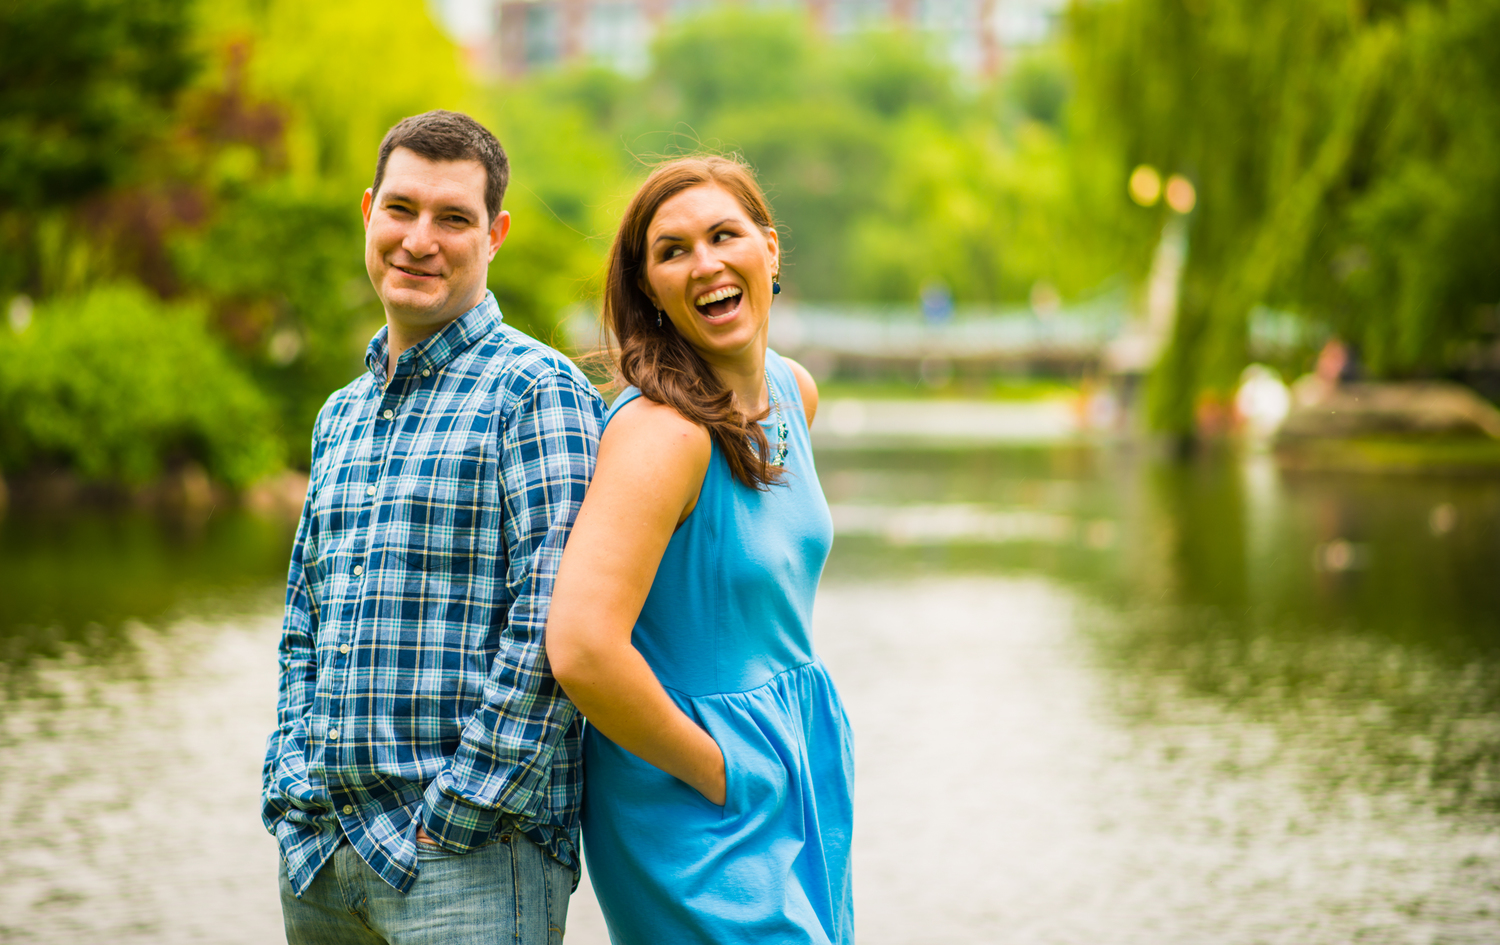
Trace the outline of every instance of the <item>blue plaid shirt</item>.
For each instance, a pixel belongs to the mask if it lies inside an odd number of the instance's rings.
[[[503,323],[495,299],[489,293],[479,305],[400,357],[388,383],[386,329],[371,340],[364,375],[329,398],[314,426],[311,478],[291,560],[281,644],[278,728],[269,738],[263,772],[263,819],[277,838],[299,896],[345,836],[369,865],[394,887],[405,892],[418,875],[415,835],[419,821],[443,848],[467,853],[512,826],[576,871],[581,778],[580,717],[547,669],[543,636],[556,567],[592,474],[604,407],[593,387],[566,358]]]

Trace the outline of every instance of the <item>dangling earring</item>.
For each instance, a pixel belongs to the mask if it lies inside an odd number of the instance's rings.
[[[781,287],[779,283],[776,278],[773,278],[772,289],[772,295],[779,295],[781,291]]]
[[[658,328],[661,328],[663,325],[663,310],[657,310],[657,314],[656,323]]]

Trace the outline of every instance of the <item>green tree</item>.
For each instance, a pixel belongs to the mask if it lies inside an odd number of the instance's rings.
[[[30,0],[0,5],[0,197],[7,211],[44,208],[70,203],[126,179],[133,171],[140,152],[167,124],[174,97],[191,78],[195,63],[188,47],[189,0],[137,0],[128,4],[103,0]]]
[[[0,197],[0,302],[20,288],[40,300],[50,326],[33,328],[16,342],[59,372],[67,362],[51,355],[84,344],[60,323],[101,318],[102,306],[119,305],[121,321],[162,329],[141,298],[125,289],[95,290],[134,281],[189,305],[166,322],[193,321],[232,376],[257,385],[291,448],[285,459],[305,463],[307,431],[324,397],[359,372],[364,345],[381,320],[364,275],[359,197],[373,175],[376,148],[387,127],[406,115],[437,107],[463,107],[472,87],[455,47],[421,12],[398,0],[333,0],[310,7],[281,0],[232,0],[213,4],[176,0],[38,0],[0,10]],[[33,389],[26,413],[0,413],[0,439],[12,444],[0,457],[7,471],[32,462],[70,461],[90,475],[135,479],[171,460],[171,436],[151,434],[106,456],[47,438],[37,417],[66,417],[81,395],[59,380]],[[154,431],[151,418],[120,399],[117,417],[87,416],[105,429],[117,421]],[[237,483],[248,465],[204,447],[212,471]],[[174,361],[148,357],[135,362],[139,370],[172,372]],[[100,336],[129,346],[132,337],[106,332]],[[151,377],[141,383],[171,386],[171,378]],[[94,399],[89,410],[106,410],[110,401]]]
[[[625,151],[633,179],[654,159],[706,148],[740,153],[756,169],[778,218],[785,260],[783,283],[794,296],[812,300],[914,303],[922,286],[937,279],[947,284],[960,302],[993,303],[1023,300],[1037,282],[1048,282],[1073,297],[1094,291],[1122,268],[1133,243],[1117,212],[1095,213],[1115,170],[1091,151],[1068,145],[1068,83],[1059,56],[1039,53],[1026,58],[1017,84],[966,82],[917,32],[875,29],[836,39],[816,34],[801,14],[733,8],[681,20],[658,37],[651,72],[638,82],[618,77],[608,82],[596,71],[545,81],[551,95],[578,108],[615,136],[615,152]]]
[[[1117,156],[1118,203],[1131,167],[1142,162],[1192,178],[1198,193],[1175,333],[1152,382],[1151,411],[1159,428],[1190,433],[1199,396],[1227,392],[1245,359],[1249,310],[1259,303],[1297,311],[1313,324],[1361,344],[1369,369],[1380,375],[1442,371],[1455,350],[1484,331],[1484,312],[1500,295],[1500,178],[1494,160],[1500,145],[1500,62],[1493,54],[1493,38],[1500,34],[1500,4],[1492,0],[1372,0],[1358,3],[1225,0],[1124,0],[1111,4],[1076,3],[1072,13],[1081,110],[1093,141]],[[1138,211],[1159,225],[1165,208]]]
[[[166,129],[175,97],[191,78],[196,64],[190,46],[190,0],[32,0],[0,4],[0,297],[18,291],[42,294],[65,280],[65,271],[88,269],[87,252],[69,215],[81,202],[140,176],[142,160]]]

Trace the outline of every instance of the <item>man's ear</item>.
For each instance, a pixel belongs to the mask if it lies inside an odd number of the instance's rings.
[[[489,230],[489,257],[491,261],[507,237],[511,223],[511,217],[508,211],[503,210],[498,213]]]
[[[367,231],[369,225],[373,206],[373,189],[367,188],[364,192],[361,203],[361,209],[364,227]]]

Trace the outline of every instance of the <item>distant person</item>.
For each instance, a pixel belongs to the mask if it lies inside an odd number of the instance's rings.
[[[506,324],[486,283],[487,269],[509,230],[509,214],[501,210],[509,164],[498,140],[467,115],[436,110],[400,121],[382,141],[372,187],[363,196],[366,266],[387,318],[365,353],[367,372],[328,399],[314,426],[311,477],[292,556],[281,644],[278,727],[269,739],[263,775],[263,818],[282,849],[281,894],[287,938],[294,945],[350,942],[431,945],[561,942],[578,859],[582,724],[546,667],[543,638],[557,563],[592,472],[604,406],[587,379],[561,355]]]
[[[559,569],[546,643],[554,674],[587,717],[584,834],[591,880],[616,945],[683,945],[687,943],[853,943],[850,871],[853,747],[847,717],[829,674],[812,650],[810,621],[814,594],[832,539],[832,523],[813,463],[808,428],[817,407],[817,388],[805,369],[767,349],[768,316],[780,269],[778,238],[763,195],[747,168],[725,158],[680,159],[658,167],[632,198],[611,251],[603,310],[618,345],[616,370],[627,386],[615,401],[601,442],[598,468]]]

